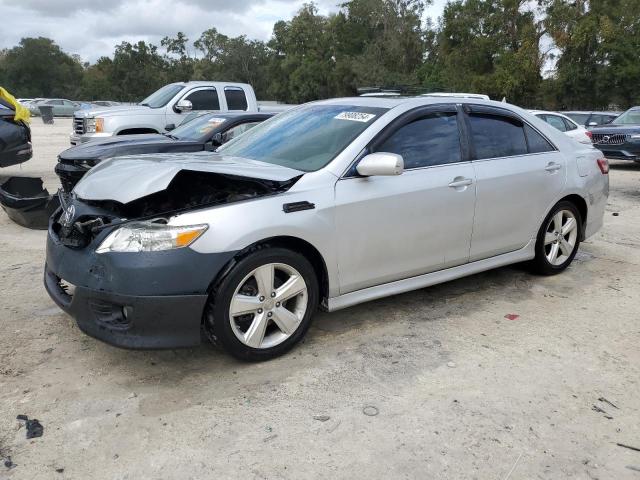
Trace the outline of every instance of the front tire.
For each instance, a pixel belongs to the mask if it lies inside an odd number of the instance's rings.
[[[538,233],[535,248],[535,257],[532,263],[533,270],[537,273],[544,275],[553,275],[564,271],[572,262],[578,250],[582,232],[582,219],[579,211],[575,205],[568,201],[562,201],[555,205],[545,219]]]
[[[214,344],[219,345],[236,358],[249,361],[267,360],[284,354],[302,339],[309,327],[319,301],[319,285],[313,266],[304,256],[285,248],[262,246],[238,260],[236,264],[214,289],[205,310],[205,328],[209,338]]]

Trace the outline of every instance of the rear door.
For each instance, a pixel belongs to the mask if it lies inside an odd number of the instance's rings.
[[[382,132],[368,148],[367,152],[388,152],[403,155],[405,170],[400,176],[381,176],[359,177],[354,170],[336,183],[336,217],[337,243],[341,294],[461,264],[468,262],[475,197],[475,181],[473,169],[466,151],[466,145],[461,142],[461,132],[455,106],[444,106],[407,113]]]
[[[566,179],[566,167],[564,157],[542,133],[508,110],[494,107],[472,105],[466,107],[470,136],[470,145],[477,182],[477,194],[470,260],[473,261],[521,249],[535,236],[548,209],[554,200],[558,198],[564,187]]]

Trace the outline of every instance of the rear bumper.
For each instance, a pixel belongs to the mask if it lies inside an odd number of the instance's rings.
[[[101,232],[87,248],[77,249],[62,245],[50,226],[48,236],[44,283],[46,290],[56,304],[75,319],[80,329],[89,335],[112,345],[125,348],[150,349],[187,347],[199,344],[201,340],[201,323],[210,285],[224,266],[233,256],[234,252],[224,253],[201,254],[188,248],[160,252],[116,253],[96,254],[95,250],[109,232]],[[73,287],[72,294],[64,288],[65,283]]]

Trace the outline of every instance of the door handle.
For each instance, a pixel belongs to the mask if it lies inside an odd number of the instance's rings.
[[[452,182],[448,184],[449,187],[454,188],[465,187],[471,185],[473,182],[473,180],[469,178],[460,177],[456,177]]]
[[[561,165],[553,162],[550,162],[545,168],[545,170],[549,172],[553,172],[561,169],[562,167]]]

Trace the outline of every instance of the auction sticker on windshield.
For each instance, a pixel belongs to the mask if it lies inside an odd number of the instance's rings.
[[[335,119],[346,120],[361,122],[365,123],[370,121],[371,119],[375,118],[376,115],[368,113],[358,112],[350,112],[344,111],[346,112],[342,112],[334,117]]]

